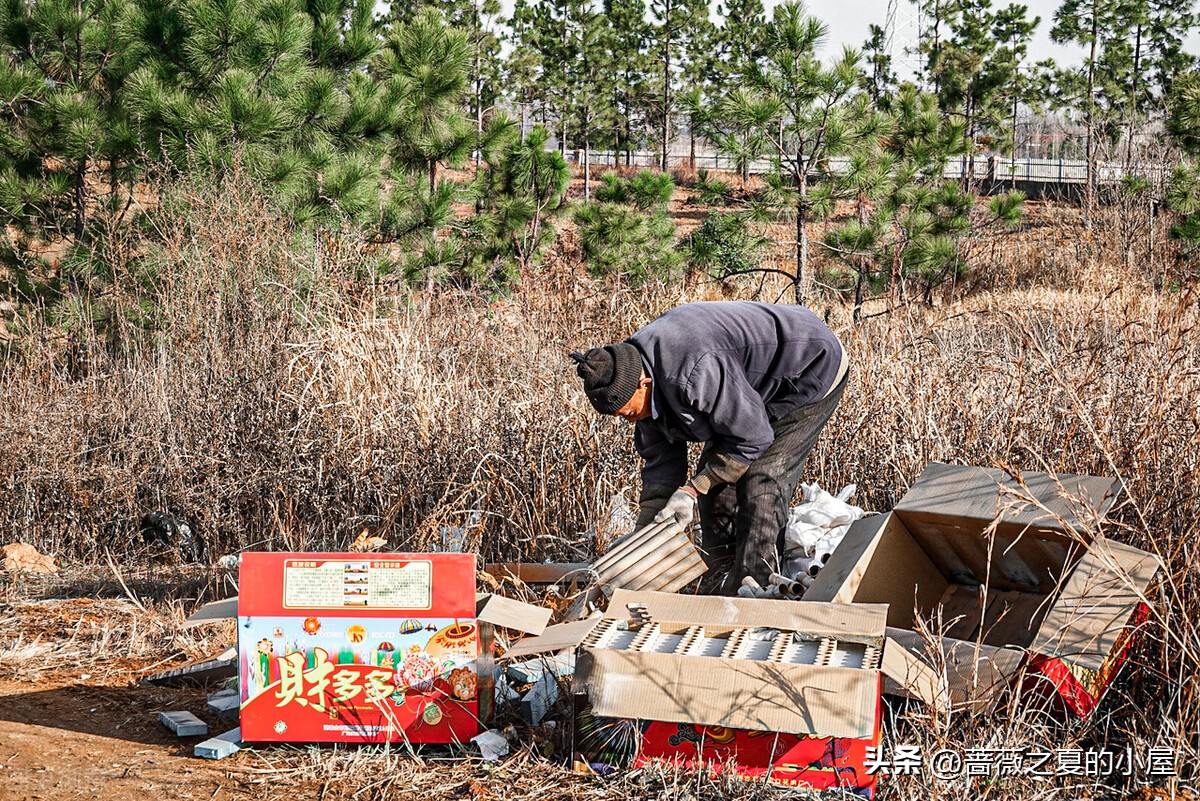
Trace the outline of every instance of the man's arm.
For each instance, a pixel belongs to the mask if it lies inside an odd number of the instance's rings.
[[[687,401],[706,417],[717,441],[704,469],[688,482],[697,492],[704,494],[720,484],[736,482],[754,461],[764,453],[774,440],[774,434],[762,399],[748,382],[740,365],[729,365],[711,353],[699,361],[689,377],[685,390]]]
[[[664,506],[671,495],[687,478],[687,443],[682,441],[674,442],[668,439],[656,427],[640,421],[635,425],[634,438],[635,448],[645,461],[641,474],[642,484],[639,500],[638,528],[649,525]]]

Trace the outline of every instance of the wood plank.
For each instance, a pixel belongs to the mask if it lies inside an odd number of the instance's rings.
[[[513,578],[527,584],[552,584],[557,583],[570,576],[588,571],[591,566],[586,563],[493,563],[485,566],[484,571],[498,579]]]

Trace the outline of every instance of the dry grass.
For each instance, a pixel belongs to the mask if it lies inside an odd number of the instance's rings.
[[[783,287],[696,282],[637,290],[581,277],[567,236],[532,281],[508,299],[454,291],[408,291],[370,277],[371,253],[349,238],[294,238],[260,198],[235,189],[194,197],[186,212],[166,203],[158,219],[158,244],[124,266],[152,273],[160,334],[149,338],[124,329],[117,348],[29,323],[23,350],[0,369],[0,539],[27,541],[68,561],[105,565],[105,553],[134,555],[138,518],[156,508],[183,514],[222,553],[244,548],[343,548],[365,527],[389,539],[389,549],[429,549],[445,526],[468,526],[468,545],[489,560],[586,560],[595,552],[594,531],[613,493],[634,497],[638,464],[626,425],[594,415],[575,384],[566,351],[621,338],[673,304],[703,298],[779,295]],[[1026,230],[974,243],[973,293],[935,308],[903,307],[852,328],[848,308],[834,298],[817,304],[853,354],[853,383],[808,466],[808,475],[831,489],[854,481],[867,508],[888,509],[929,460],[1120,476],[1127,488],[1113,536],[1161,555],[1168,570],[1155,594],[1156,610],[1122,680],[1091,723],[1063,728],[1028,714],[927,721],[919,708],[900,712],[889,724],[890,741],[940,747],[1170,746],[1178,751],[1185,781],[1193,781],[1200,748],[1200,604],[1196,544],[1200,539],[1200,304],[1163,251],[1134,271],[1100,231],[1086,235],[1047,206]],[[707,779],[640,773],[608,783],[567,773],[542,761],[424,771],[408,757],[314,750],[287,757],[288,769],[349,798],[408,797],[419,792],[491,798],[767,798],[774,790],[709,786]],[[12,656],[48,648],[69,661],[97,646],[145,661],[201,655],[211,643],[179,629],[184,596],[154,601],[148,576],[124,569],[131,593],[154,614],[130,616],[133,601],[110,585],[101,623],[63,607],[52,636],[35,634],[54,605],[30,602],[45,590],[9,586],[0,632],[0,677],[15,677]],[[1117,796],[1137,784],[1129,780],[939,784],[927,777],[896,780],[891,798],[1064,798]],[[190,589],[192,601],[216,592],[211,575]]]

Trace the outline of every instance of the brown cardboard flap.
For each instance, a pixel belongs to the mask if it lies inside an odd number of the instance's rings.
[[[530,656],[550,652],[554,652],[579,646],[591,631],[601,622],[602,618],[598,616],[586,619],[559,624],[547,627],[540,636],[526,638],[517,643],[505,653],[504,658],[512,658]]]
[[[914,625],[914,607],[925,610],[934,606],[947,588],[947,581],[896,515],[886,514],[863,519],[853,524],[827,564],[804,595],[806,600],[835,602],[841,604],[888,604],[888,625],[907,627]]]
[[[913,631],[888,627],[884,655],[885,691],[923,700],[938,709],[965,707],[977,714],[991,711],[1020,672],[1024,661],[1024,653],[1018,650],[942,637],[925,637]]]
[[[884,691],[889,694],[919,699],[937,710],[944,708],[949,700],[948,690],[944,678],[925,659],[918,655],[919,649],[915,644],[911,649],[901,642],[908,642],[905,636],[886,638],[882,659],[882,668],[884,675]],[[901,635],[909,635],[913,632],[896,629]]]
[[[202,606],[184,621],[182,628],[189,628],[215,621],[229,619],[236,619],[237,613],[238,595],[228,598],[211,602]]]
[[[497,595],[487,595],[482,598],[477,597],[477,619],[484,622],[534,635],[543,634],[552,613],[550,609],[536,606]]]
[[[1137,606],[1145,596],[1146,589],[1162,565],[1158,557],[1127,545],[1102,538],[1094,541],[1078,562],[1057,599],[1046,615],[1030,649],[1042,655],[1061,657],[1083,667],[1099,670]]]
[[[574,680],[577,691],[587,692],[595,713],[602,716],[696,724],[744,729],[855,738],[873,738],[879,690],[879,673],[871,670],[793,665],[613,650],[586,650],[579,656]]]
[[[989,522],[997,518],[1025,527],[1064,531],[1063,523],[1079,532],[1090,532],[1111,507],[1120,491],[1120,482],[1115,479],[1092,476],[1027,472],[1021,474],[1025,487],[1003,470],[935,463],[928,465],[894,509],[896,513],[917,512]]]
[[[649,617],[654,620],[730,626],[751,628],[760,626],[834,637],[881,637],[886,624],[887,606],[879,604],[857,604],[850,605],[797,601],[681,595],[668,593],[615,590],[604,618],[620,619],[628,617],[627,605],[631,603],[643,604]]]
[[[861,581],[862,575],[870,561],[890,515],[882,514],[862,518],[853,522],[829,560],[805,593],[806,599],[847,604],[852,602],[854,594]]]

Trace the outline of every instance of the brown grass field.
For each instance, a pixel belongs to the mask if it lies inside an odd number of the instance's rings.
[[[571,732],[564,704],[556,727],[533,730],[518,721],[520,752],[496,765],[444,750],[260,748],[215,764],[195,761],[152,720],[157,708],[203,708],[201,692],[151,689],[135,683],[150,669],[210,653],[234,631],[180,628],[195,604],[233,591],[224,572],[147,562],[138,540],[138,519],[156,508],[179,513],[208,540],[213,557],[242,549],[343,550],[364,528],[388,539],[388,550],[426,550],[437,543],[441,526],[467,525],[468,546],[490,561],[590,561],[612,496],[636,497],[638,463],[626,424],[595,416],[578,388],[566,352],[619,339],[678,302],[725,297],[789,298],[790,289],[774,281],[717,282],[693,275],[673,285],[636,287],[585,276],[568,229],[540,268],[509,297],[371,279],[373,252],[351,236],[297,240],[265,201],[242,187],[225,187],[155,214],[157,244],[109,243],[124,275],[100,300],[125,309],[153,295],[154,335],[119,321],[110,327],[119,346],[103,344],[85,323],[13,315],[0,381],[0,543],[28,541],[66,566],[55,579],[0,575],[0,798],[73,797],[285,798],[660,799],[778,798],[795,791],[672,770],[639,770],[606,779],[570,773]],[[863,507],[886,511],[930,460],[1121,477],[1126,490],[1109,535],[1160,555],[1168,568],[1152,591],[1153,612],[1125,669],[1091,721],[1062,724],[1018,707],[985,717],[935,715],[915,704],[889,707],[885,740],[925,748],[1171,748],[1178,758],[1176,778],[1054,776],[942,782],[928,775],[895,777],[881,799],[1189,798],[1200,750],[1200,302],[1194,278],[1166,240],[1164,224],[1114,206],[1087,232],[1076,209],[1033,203],[1019,231],[981,235],[969,247],[970,276],[928,306],[875,298],[862,325],[852,326],[847,298],[826,290],[814,303],[852,353],[852,383],[805,471],[825,488],[856,482]]]

